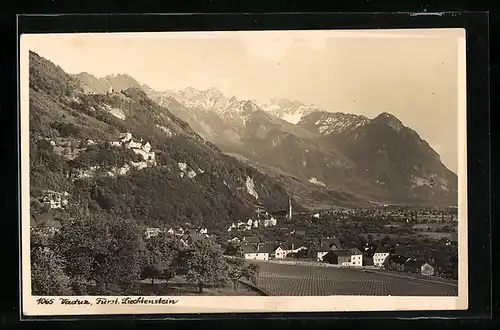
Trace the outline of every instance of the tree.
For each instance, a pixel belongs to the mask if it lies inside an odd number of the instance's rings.
[[[81,284],[93,284],[97,293],[121,293],[137,284],[140,275],[141,257],[144,253],[145,249],[141,230],[134,221],[115,218],[108,214],[93,212],[87,216],[85,211],[81,211],[73,219],[64,223],[57,238],[57,245],[60,252],[67,261],[66,271],[77,282]]]
[[[229,277],[233,283],[234,289],[237,290],[238,288],[238,284],[241,279],[245,279],[255,284],[259,273],[259,265],[255,264],[251,264],[247,263],[244,259],[234,258],[227,259],[229,267],[229,272],[228,270]]]
[[[31,249],[31,277],[32,295],[51,295],[55,296],[62,295],[71,295],[72,293],[70,283],[70,279],[65,272],[65,262],[63,258],[54,251],[48,248],[43,248],[38,246]]]
[[[183,259],[181,258],[183,249],[182,243],[178,240],[170,237],[164,234],[159,234],[148,239],[146,243],[147,254],[146,257],[146,262],[142,270],[141,277],[151,279],[151,283],[154,284],[154,279],[163,279],[168,282],[170,279],[174,278],[178,271],[182,266]]]
[[[199,292],[202,293],[204,287],[222,285],[228,278],[227,274],[228,266],[226,261],[221,251],[217,245],[209,240],[205,239],[201,239],[193,242],[192,247],[191,245],[192,250],[186,264],[187,273],[186,274],[186,280],[191,283],[198,285]]]

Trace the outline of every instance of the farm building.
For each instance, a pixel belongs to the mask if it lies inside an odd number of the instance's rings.
[[[385,259],[389,256],[390,253],[388,252],[387,248],[381,245],[379,245],[375,251],[374,255],[373,256],[373,265],[377,267],[382,267],[384,264]]]
[[[363,266],[363,254],[358,249],[354,248],[353,249],[331,250],[325,254],[322,258],[323,261],[331,264],[335,264],[343,266],[350,266],[359,267]]]
[[[247,244],[249,245],[244,245],[239,247],[238,251],[238,255],[246,259],[261,260],[269,260],[269,248],[259,249],[258,246],[251,244]]]
[[[307,249],[307,257],[310,259],[317,260],[317,255],[319,251],[320,251],[322,247],[318,244],[313,242],[313,243],[310,244]]]
[[[316,251],[316,260],[319,261],[323,261],[323,258],[327,253],[331,251],[331,249],[327,247],[323,246],[324,247],[319,247]]]
[[[416,260],[412,259],[407,261],[404,265],[403,270],[409,272],[423,275],[432,276],[434,273],[434,267],[429,264],[424,260]]]
[[[331,264],[335,264],[345,266],[349,266],[349,265],[351,261],[351,255],[349,250],[332,250],[323,256],[323,261]]]
[[[263,253],[267,253],[268,255],[268,260],[270,256],[275,254],[275,250],[279,247],[279,245],[272,243],[262,243],[257,245],[257,252]]]

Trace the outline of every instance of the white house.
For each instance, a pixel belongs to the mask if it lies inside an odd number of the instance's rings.
[[[282,259],[286,258],[286,257],[289,252],[281,247],[282,246],[278,246],[274,251],[273,254],[275,259]]]
[[[156,236],[163,231],[159,228],[146,228],[146,230],[145,234],[147,239],[152,238],[150,237]]]
[[[258,250],[258,246],[251,244],[247,244],[249,245],[244,245],[240,246],[238,250],[238,254],[242,257],[246,259],[257,260],[269,260],[269,252],[261,251]]]
[[[384,262],[386,259],[390,254],[384,246],[379,245],[375,251],[374,255],[373,256],[373,262],[374,266],[379,267],[383,267]]]
[[[354,248],[349,250],[350,252],[350,258],[351,258],[350,262],[350,266],[358,267],[362,267],[363,265],[363,256],[362,252],[357,249],[358,248]]]

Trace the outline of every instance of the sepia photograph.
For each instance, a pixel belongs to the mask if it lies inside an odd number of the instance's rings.
[[[32,315],[118,313],[164,313],[466,309],[468,292],[467,265],[465,37],[464,29],[232,31],[191,32],[23,34],[20,40],[20,99],[22,174],[22,267],[24,311]]]

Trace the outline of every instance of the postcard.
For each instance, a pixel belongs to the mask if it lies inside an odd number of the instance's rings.
[[[466,310],[468,306],[465,33],[464,29],[388,30],[226,31],[196,32],[21,34],[20,44],[20,123],[21,181],[22,309],[26,316],[270,312],[301,312]]]

